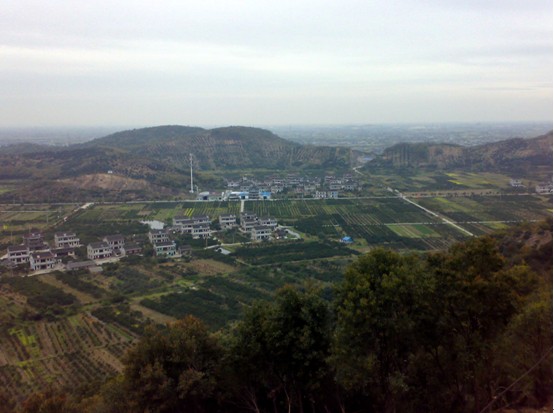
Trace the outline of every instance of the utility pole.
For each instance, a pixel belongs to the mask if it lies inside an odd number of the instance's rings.
[[[189,156],[190,164],[190,172],[191,186],[190,193],[194,193],[193,176],[193,156],[191,152]]]

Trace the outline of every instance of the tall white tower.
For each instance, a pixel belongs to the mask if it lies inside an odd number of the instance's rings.
[[[191,186],[190,193],[194,193],[193,176],[193,155],[191,152],[189,156],[190,164],[190,178],[191,182],[190,184]]]

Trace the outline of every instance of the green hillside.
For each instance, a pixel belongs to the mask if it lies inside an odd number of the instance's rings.
[[[196,182],[205,187],[213,187],[213,177],[207,175],[206,171],[236,171],[241,173],[249,169],[278,170],[320,169],[327,168],[346,169],[352,166],[357,154],[348,148],[340,147],[306,146],[285,140],[266,130],[247,127],[231,127],[208,129],[180,126],[160,126],[120,132],[82,144],[59,148],[21,145],[10,147],[0,155],[0,180],[11,180],[19,188],[14,192],[0,194],[0,200],[11,202],[19,198],[30,202],[105,197],[109,199],[149,199],[182,193],[189,181],[189,157],[192,152],[197,175]],[[102,176],[109,173],[114,176]]]
[[[89,148],[104,149],[137,160],[146,158],[150,161],[177,168],[186,168],[189,163],[189,154],[193,152],[197,168],[204,170],[237,169],[252,168],[274,168],[283,169],[291,167],[334,165],[348,166],[350,162],[350,150],[343,148],[304,146],[281,138],[267,130],[256,128],[234,126],[208,130],[204,129],[180,126],[161,126],[121,132],[89,142],[83,146]]]
[[[552,165],[552,132],[541,136],[529,139],[518,138],[470,147],[466,147],[450,144],[420,143],[403,143],[397,144],[385,150],[381,158],[376,161],[376,165],[398,168],[404,168],[408,167],[448,169],[460,168],[475,171],[508,171],[512,173],[523,173],[530,168]]]

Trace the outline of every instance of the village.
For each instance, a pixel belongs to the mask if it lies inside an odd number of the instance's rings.
[[[23,235],[21,244],[8,246],[6,254],[0,258],[3,265],[11,269],[26,268],[30,271],[29,276],[54,270],[68,271],[87,269],[92,272],[101,271],[101,264],[115,262],[124,257],[143,254],[144,246],[119,234],[106,235],[100,240],[86,244],[86,260],[80,260],[75,250],[84,246],[76,232],[55,232],[52,245],[45,241],[44,235],[38,231],[33,230]],[[213,222],[208,215],[186,216],[173,216],[172,225],[162,228],[151,227],[148,232],[148,240],[152,248],[152,256],[175,258],[192,255],[192,246],[182,243],[178,244],[176,238],[183,236],[193,239],[207,239],[225,231],[238,230],[243,239],[248,239],[252,242],[265,242],[273,240],[290,238],[298,239],[300,235],[279,226],[276,218],[268,216],[259,218],[255,213],[245,211],[238,214],[222,214]],[[220,248],[218,252],[229,253],[225,249]]]
[[[327,174],[324,178],[301,176],[294,174],[289,174],[283,177],[269,176],[260,179],[252,177],[226,178],[227,187],[223,192],[211,191],[203,191],[198,193],[197,200],[210,201],[266,200],[274,198],[290,197],[328,199],[335,199],[352,194],[358,193],[362,187],[359,181],[349,173],[339,177]]]

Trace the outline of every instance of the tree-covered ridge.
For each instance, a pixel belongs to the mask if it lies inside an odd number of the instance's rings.
[[[281,138],[269,131],[263,129],[237,126],[212,129],[206,129],[180,126],[161,126],[120,132],[82,144],[45,149],[38,146],[32,147],[36,150],[18,152],[13,148],[0,154],[0,177],[4,179],[19,180],[18,189],[21,198],[35,202],[39,200],[60,200],[107,197],[109,199],[115,197],[127,199],[146,198],[167,198],[178,193],[190,184],[190,153],[194,158],[195,180],[201,187],[213,188],[214,184],[207,171],[233,170],[242,172],[249,169],[279,170],[313,168],[349,168],[355,165],[357,152],[344,147],[334,147],[302,145]],[[222,182],[215,182],[217,186],[221,187]]]
[[[81,144],[47,150],[37,145],[35,151],[16,152],[14,147],[10,154],[13,166],[24,161],[27,168],[32,167],[37,163],[60,164],[61,174],[55,177],[64,177],[63,172],[69,170],[76,176],[84,173],[103,172],[114,170],[129,176],[146,176],[151,173],[170,172],[179,173],[181,169],[188,170],[190,153],[194,154],[196,168],[201,170],[251,168],[277,168],[336,165],[348,166],[351,162],[351,151],[346,148],[341,148],[318,146],[306,146],[286,140],[265,129],[238,126],[210,129],[180,126],[161,126],[139,129],[127,130]]]
[[[402,168],[409,167],[427,167],[444,169],[463,168],[478,171],[508,171],[516,174],[524,172],[532,166],[551,166],[553,146],[552,141],[552,132],[535,138],[527,139],[517,138],[475,146],[467,147],[451,144],[423,143],[400,143],[386,149],[381,157],[377,160],[376,164]]]
[[[327,163],[349,165],[350,161],[350,150],[343,148],[305,146],[283,139],[269,131],[258,128],[235,126],[210,129],[195,128],[180,126],[161,126],[121,132],[89,142],[84,146],[90,148],[102,148],[120,152],[131,158],[145,158],[162,161],[161,163],[178,168],[187,168],[189,159],[188,155],[193,152],[197,167],[204,170],[215,169],[260,168],[279,168],[323,165]]]
[[[405,255],[379,248],[359,258],[348,268],[329,301],[315,285],[307,284],[300,288],[286,287],[278,292],[272,302],[262,302],[249,308],[240,322],[212,335],[201,321],[188,317],[164,329],[150,330],[126,358],[124,374],[101,387],[75,396],[52,391],[34,396],[23,405],[21,412],[53,411],[41,407],[55,404],[57,411],[114,412],[294,412],[365,411],[388,412],[469,412],[493,411],[508,406],[540,407],[552,401],[552,250],[552,221],[525,227],[493,237],[476,238],[453,246],[449,251],[420,255]]]

